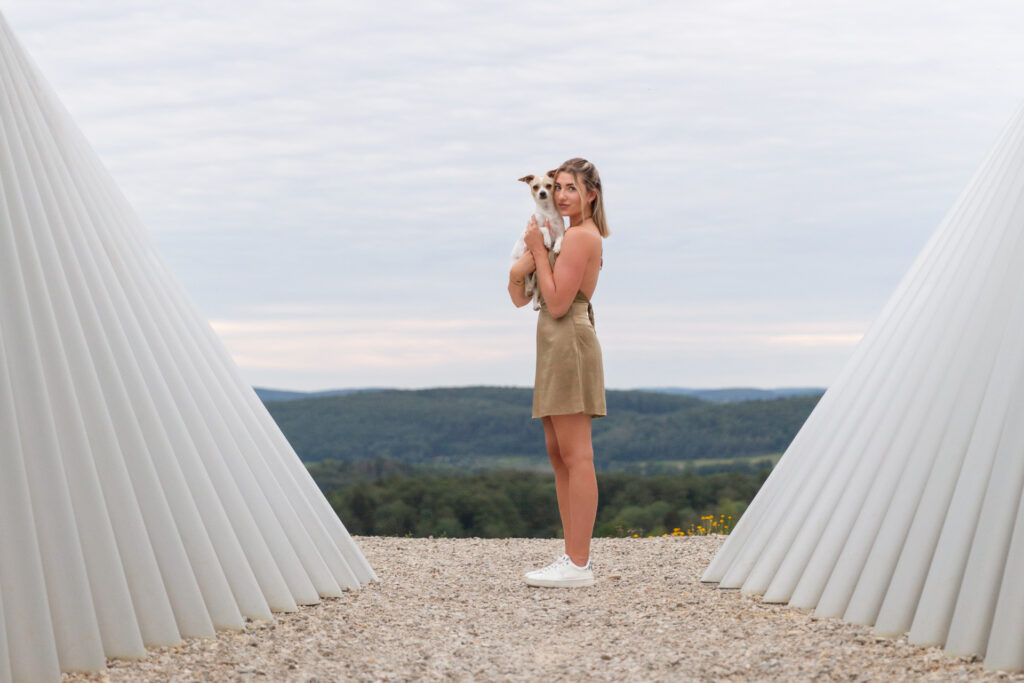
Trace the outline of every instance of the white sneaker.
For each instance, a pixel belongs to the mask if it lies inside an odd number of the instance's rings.
[[[540,569],[530,571],[524,574],[524,577],[537,576],[541,575],[554,569],[558,565],[570,560],[567,554],[563,554],[552,563],[545,567]]]
[[[594,584],[593,572],[588,561],[587,566],[582,568],[575,565],[567,555],[563,556],[545,568],[529,572],[524,575],[524,580],[527,585],[541,587],[579,587],[590,586]]]

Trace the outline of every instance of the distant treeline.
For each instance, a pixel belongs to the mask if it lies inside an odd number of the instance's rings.
[[[498,537],[556,537],[561,533],[552,473],[521,471],[492,471],[473,474],[430,474],[409,465],[395,462],[364,463],[362,474],[341,463],[325,461],[309,468],[350,532],[358,534],[401,536]],[[702,515],[726,515],[736,522],[769,473],[767,466],[755,474],[734,471],[703,475],[690,472],[681,475],[648,477],[618,473],[598,474],[599,505],[595,536],[658,535],[700,523]]]
[[[385,390],[267,403],[267,407],[301,458],[308,463],[328,459],[347,462],[381,458],[409,463],[449,464],[463,468],[522,467],[525,461],[546,463],[541,425],[530,417],[531,389],[487,387],[411,391]],[[708,459],[753,458],[783,452],[819,399],[818,395],[728,403],[713,403],[686,396],[636,391],[607,391],[609,417],[594,421],[595,466],[602,471],[628,470],[643,462],[647,473],[658,473],[657,463]]]

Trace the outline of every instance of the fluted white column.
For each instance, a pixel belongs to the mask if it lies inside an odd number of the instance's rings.
[[[106,657],[145,657],[145,646],[174,644],[188,636],[211,636],[217,628],[242,628],[245,618],[264,619],[377,578],[368,563],[208,324],[203,320],[105,169],[0,17],[0,468],[0,682],[58,680],[61,671],[102,669]]]
[[[765,600],[814,609],[817,616],[840,616],[890,635],[909,631],[909,642],[945,646],[951,653],[985,655],[987,664],[1010,669],[1024,668],[1024,544],[1021,520],[1024,486],[1024,425],[1019,418],[1024,405],[1024,185],[1024,110],[1018,112],[911,268],[835,383],[826,392],[702,578],[763,596]]]

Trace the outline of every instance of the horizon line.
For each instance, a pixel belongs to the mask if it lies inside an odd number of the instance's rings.
[[[386,391],[392,390],[403,391],[422,391],[439,389],[498,388],[533,389],[528,385],[492,384],[461,384],[459,385],[440,385],[409,387],[395,386],[379,386],[337,387],[325,389],[302,390],[252,385],[253,390],[272,391],[301,394],[313,394],[333,392]],[[761,387],[750,385],[717,386],[713,387],[696,387],[672,385],[668,386],[651,386],[620,388],[614,387],[606,387],[608,391],[719,391],[742,390],[771,391],[825,391],[828,387],[820,386],[785,386]]]

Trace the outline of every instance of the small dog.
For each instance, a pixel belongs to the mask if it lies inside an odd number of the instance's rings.
[[[548,171],[547,173],[527,175],[517,180],[529,184],[535,203],[534,217],[543,235],[545,247],[557,255],[560,251],[565,231],[564,221],[554,205],[553,189],[555,171]],[[533,310],[540,310],[540,293],[536,278],[536,273],[531,273],[525,280],[525,294],[533,298]],[[512,254],[512,263],[516,262],[526,252],[525,231],[515,244]],[[550,223],[550,229],[544,225],[546,220]]]

